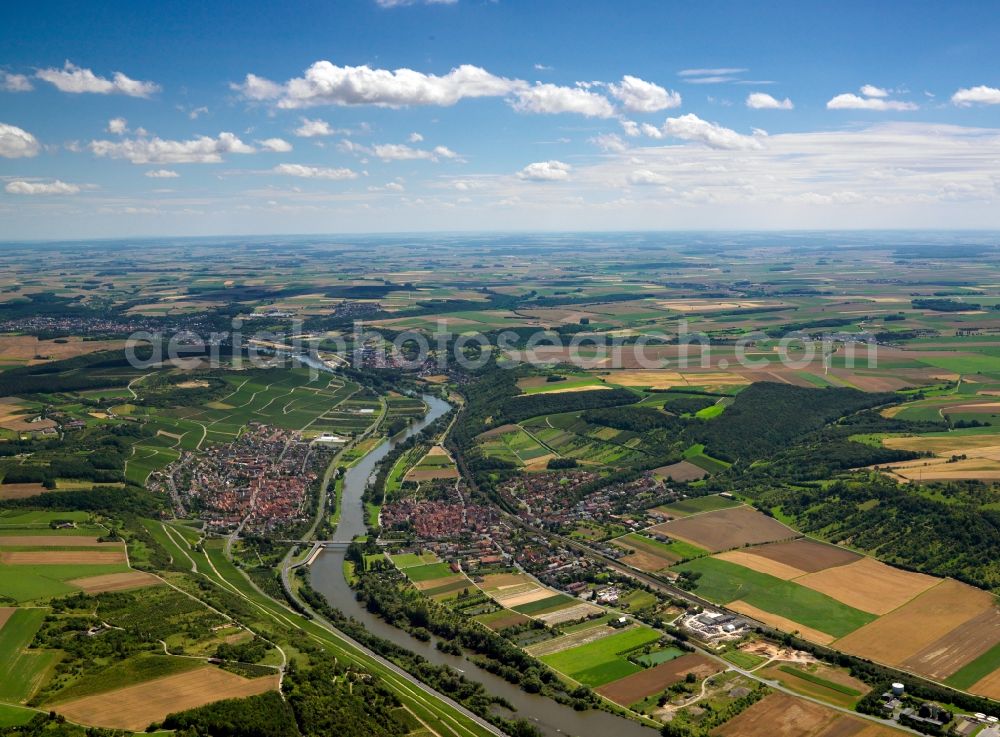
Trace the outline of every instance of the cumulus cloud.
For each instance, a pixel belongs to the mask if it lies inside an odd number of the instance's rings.
[[[858,110],[881,111],[909,111],[918,109],[917,105],[911,102],[887,99],[889,94],[887,90],[866,84],[860,88],[861,96],[850,92],[837,95],[828,101],[826,107],[833,110]]]
[[[39,153],[40,146],[36,138],[30,133],[14,125],[0,123],[0,156],[11,158],[33,157]]]
[[[674,91],[669,91],[660,86],[626,74],[618,84],[609,84],[608,89],[612,96],[619,100],[624,108],[631,112],[656,112],[664,109],[680,107],[682,100],[681,95]]]
[[[89,147],[95,156],[127,160],[134,164],[217,163],[223,161],[223,154],[247,154],[254,153],[255,149],[241,141],[237,136],[229,132],[222,132],[216,137],[203,136],[193,139],[180,141],[174,140],[165,140],[158,137],[125,139],[120,141],[96,140],[90,142]]]
[[[334,135],[337,131],[329,125],[327,121],[320,119],[309,119],[304,117],[300,119],[302,124],[293,131],[294,135],[301,137],[318,137]]]
[[[629,174],[628,179],[629,183],[635,185],[663,185],[667,184],[669,180],[666,176],[647,169],[638,169]]]
[[[555,160],[531,163],[517,173],[518,178],[527,181],[563,181],[569,179],[569,174],[572,169],[571,165]]]
[[[885,98],[889,96],[888,90],[869,84],[865,84],[860,88],[861,94],[867,97]]]
[[[10,194],[25,195],[73,195],[79,193],[81,188],[75,184],[67,183],[57,179],[50,182],[42,182],[15,180],[8,182],[5,187],[5,191]]]
[[[9,73],[4,71],[0,71],[0,90],[8,92],[27,92],[32,90],[33,86],[26,75]]]
[[[668,118],[660,130],[664,135],[688,141],[700,143],[714,149],[735,150],[753,150],[763,148],[759,134],[752,136],[745,135],[711,122],[706,121],[693,114],[689,114],[674,118]]]
[[[524,83],[496,76],[475,65],[460,65],[444,75],[427,74],[406,68],[393,70],[375,69],[368,66],[339,66],[323,59],[311,65],[302,76],[278,83],[250,74],[235,89],[251,100],[274,101],[281,108],[305,108],[320,105],[371,105],[390,108],[421,105],[451,106],[463,99],[506,95]]]
[[[121,135],[127,132],[127,120],[120,117],[109,120],[107,127],[107,131],[113,134]]]
[[[281,164],[274,167],[273,172],[277,174],[292,176],[303,178],[310,178],[330,180],[342,180],[355,179],[358,175],[349,168],[333,168],[317,167],[298,164]]]
[[[615,153],[621,153],[627,150],[627,144],[617,135],[618,134],[601,134],[590,139],[590,142],[596,145],[606,152]]]
[[[408,141],[411,143],[418,143],[424,140],[424,136],[417,132],[412,132],[408,137]]]
[[[372,147],[373,154],[384,161],[409,160],[418,160],[422,159],[436,161],[441,158],[448,159],[457,159],[458,155],[447,147],[443,146],[436,146],[432,150],[418,149],[402,144],[377,144]]]
[[[443,159],[463,161],[457,153],[445,146],[437,146],[432,149],[421,149],[403,144],[376,144],[370,147],[344,139],[337,145],[340,150],[360,156],[374,156],[385,162],[396,161],[428,160],[436,162]]]
[[[955,92],[951,99],[952,103],[956,105],[965,107],[977,104],[987,104],[991,105],[1000,104],[1000,89],[982,85],[970,88],[962,88]]]
[[[519,112],[547,114],[574,113],[590,117],[610,118],[615,114],[613,106],[605,97],[581,87],[568,87],[545,83],[536,83],[533,87],[518,90],[511,102],[512,107]]]
[[[256,141],[264,151],[286,153],[292,150],[292,144],[280,138],[268,138],[268,139]]]
[[[120,72],[115,72],[110,80],[95,74],[89,69],[81,68],[66,60],[64,68],[48,68],[37,71],[36,77],[53,85],[61,91],[69,93],[121,94],[133,97],[146,98],[159,91],[161,87],[153,82],[134,80]]]
[[[748,108],[755,109],[767,109],[790,110],[794,108],[792,101],[787,97],[783,100],[779,100],[767,93],[755,92],[748,95],[745,103]]]
[[[177,178],[180,176],[178,172],[172,170],[162,169],[150,170],[145,172],[146,177],[157,179],[164,179]]]

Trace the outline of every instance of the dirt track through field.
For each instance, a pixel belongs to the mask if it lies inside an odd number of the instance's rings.
[[[992,646],[1000,641],[1000,608],[993,607],[986,610],[960,627],[932,643],[903,663],[904,667],[937,679],[944,679],[989,650]]]
[[[231,698],[243,698],[277,689],[278,676],[247,679],[214,667],[205,667],[65,703],[54,708],[57,712],[78,723],[140,732],[153,722],[162,720],[170,713],[191,709],[219,700]]]

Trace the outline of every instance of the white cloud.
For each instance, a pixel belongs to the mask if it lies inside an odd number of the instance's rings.
[[[551,71],[554,67],[540,63],[534,63],[533,68],[537,71]]]
[[[257,141],[262,149],[271,152],[287,153],[293,149],[292,144],[280,138],[270,138]]]
[[[408,137],[408,141],[411,143],[418,143],[424,140],[424,136],[417,132],[412,132]]]
[[[745,103],[748,108],[755,109],[769,109],[790,110],[794,108],[792,101],[787,97],[783,100],[779,100],[767,93],[755,92],[749,94]]]
[[[237,136],[228,132],[222,132],[216,137],[203,136],[185,141],[165,140],[158,137],[125,139],[120,141],[94,140],[89,144],[89,148],[96,156],[118,159],[125,159],[135,164],[217,163],[223,160],[223,154],[245,154],[254,153],[255,149],[241,141]]]
[[[596,145],[606,152],[621,153],[627,150],[627,144],[617,135],[618,134],[601,134],[590,139],[590,142]]]
[[[40,146],[36,138],[28,132],[16,126],[0,123],[0,156],[10,158],[32,157],[38,154]]]
[[[569,174],[572,169],[571,165],[555,160],[548,160],[550,161],[535,162],[528,165],[517,173],[518,178],[528,181],[563,181],[569,179]]]
[[[189,119],[193,120],[197,120],[200,116],[209,112],[208,107],[204,106],[194,108],[189,111],[188,114]]]
[[[725,67],[721,68],[711,68],[689,69],[681,70],[678,74],[686,83],[697,84],[717,84],[740,81],[740,75],[748,71],[747,68]]]
[[[404,191],[404,187],[401,183],[397,182],[390,182],[385,185],[385,189],[391,191],[400,192]]]
[[[621,118],[620,123],[626,135],[630,137],[637,137],[641,135],[640,126],[634,121]]]
[[[128,131],[126,119],[119,117],[109,120],[107,127],[107,131],[113,134],[122,135]]]
[[[962,88],[955,92],[951,99],[952,103],[956,105],[965,107],[975,104],[987,104],[991,105],[1000,104],[1000,89],[982,85],[970,88]]]
[[[670,181],[666,176],[647,169],[640,169],[632,172],[628,177],[628,183],[635,185],[664,185]]]
[[[331,180],[340,180],[355,179],[358,175],[349,168],[329,168],[308,166],[299,164],[281,164],[274,167],[273,172],[277,174],[306,178],[311,178]]]
[[[722,76],[743,73],[749,70],[746,68],[739,68],[731,67],[729,68],[703,68],[687,69],[679,71],[678,75],[682,77]]]
[[[664,109],[680,107],[682,100],[681,95],[674,91],[669,91],[660,86],[626,74],[618,84],[609,84],[608,88],[612,96],[621,101],[624,108],[631,112],[656,112]]]
[[[164,169],[157,170],[152,170],[146,171],[144,175],[149,178],[160,179],[178,178],[180,176],[178,172]]]
[[[324,59],[311,65],[302,76],[280,84],[249,73],[243,83],[233,87],[251,100],[275,101],[280,108],[303,108],[320,105],[371,105],[383,107],[399,107],[415,105],[450,106],[465,98],[505,96],[524,83],[495,76],[478,66],[462,65],[443,75],[427,74],[404,68],[394,70],[374,69],[368,66],[338,66]]]
[[[885,98],[889,96],[888,90],[869,84],[865,84],[860,88],[861,94],[867,97]]]
[[[837,95],[827,102],[826,109],[841,110],[899,111],[909,111],[918,109],[917,105],[910,102],[886,99],[889,94],[887,90],[866,84],[860,89],[862,96],[852,93],[845,93]]]
[[[80,186],[64,182],[60,180],[54,180],[50,182],[35,182],[20,180],[14,180],[7,183],[5,187],[5,191],[10,194],[25,195],[73,195],[80,192]]]
[[[122,94],[129,96],[146,98],[159,91],[161,87],[153,82],[133,80],[121,72],[115,72],[111,80],[96,75],[89,69],[81,68],[67,61],[62,69],[54,68],[41,69],[36,73],[36,77],[50,83],[61,91],[69,93]]]
[[[428,160],[436,162],[441,159],[462,160],[458,154],[445,146],[437,146],[432,149],[421,149],[402,144],[376,144],[370,147],[355,143],[345,139],[338,144],[338,148],[346,152],[364,156],[374,156],[385,162],[396,161]]]
[[[26,75],[9,73],[4,71],[0,71],[0,90],[8,92],[27,92],[33,90],[33,86]]]
[[[334,135],[337,131],[330,126],[329,123],[321,119],[309,119],[304,117],[300,119],[302,124],[293,131],[294,135],[301,137],[317,137]]]
[[[547,83],[536,83],[533,87],[517,90],[511,104],[516,111],[521,112],[545,114],[574,113],[590,117],[608,118],[614,116],[614,109],[610,102],[603,96],[580,87],[571,87],[559,86]]]
[[[758,135],[752,136],[743,135],[717,124],[705,121],[692,113],[675,118],[667,118],[661,129],[665,135],[688,141],[701,143],[711,148],[729,150],[753,150],[763,148]]]

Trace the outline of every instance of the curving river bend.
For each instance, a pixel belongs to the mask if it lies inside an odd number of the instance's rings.
[[[423,642],[404,631],[388,624],[360,605],[343,574],[344,552],[329,550],[320,555],[311,567],[311,585],[337,609],[363,623],[370,632],[420,655],[432,663],[448,665],[485,686],[488,692],[505,699],[517,709],[516,717],[526,719],[547,735],[573,735],[581,737],[654,737],[656,732],[635,722],[598,710],[580,712],[539,695],[529,694],[462,657],[445,654],[435,648],[435,641]],[[362,497],[369,478],[374,474],[379,464],[398,442],[417,433],[447,412],[452,405],[432,395],[423,395],[430,409],[423,419],[395,438],[385,440],[345,473],[340,521],[333,538],[336,542],[347,542],[366,533],[365,512]]]

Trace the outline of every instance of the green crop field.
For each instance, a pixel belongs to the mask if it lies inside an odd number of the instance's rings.
[[[674,570],[701,573],[695,584],[695,590],[699,595],[719,604],[725,604],[738,600],[838,638],[844,636],[877,618],[876,616],[850,607],[814,590],[716,558],[705,557],[677,566]]]
[[[576,389],[593,386],[605,386],[604,382],[592,377],[573,377],[562,381],[554,382],[550,382],[537,386],[525,388],[522,393],[528,395],[545,393],[555,391],[562,391],[570,389]]]
[[[542,657],[541,660],[551,667],[573,679],[592,687],[599,686],[643,669],[626,660],[622,655],[656,641],[660,638],[660,634],[651,628],[640,626],[580,646]]]
[[[961,668],[956,672],[946,679],[946,683],[952,686],[966,690],[982,679],[1000,668],[1000,642],[984,653]]]
[[[675,647],[668,647],[661,650],[658,650],[647,655],[643,655],[637,658],[644,666],[651,667],[681,657],[685,652]]]
[[[767,659],[761,656],[738,650],[733,650],[722,654],[722,658],[736,666],[745,670],[750,670],[764,663]]]
[[[22,608],[15,611],[0,630],[0,660],[3,664],[4,676],[0,680],[0,701],[21,702],[27,700],[41,684],[46,674],[56,661],[58,654],[53,652],[30,651],[26,649],[31,642],[46,616],[47,610]],[[1,583],[0,590],[4,590]]]
[[[83,565],[79,564],[37,565],[12,565],[0,564],[0,593],[20,603],[50,598],[54,596],[75,592],[79,590],[64,582],[73,579],[104,574],[128,572],[130,569],[124,564]]]
[[[42,713],[33,709],[7,704],[0,703],[0,728],[23,726]]]
[[[411,553],[390,555],[392,562],[399,568],[407,568],[439,562],[437,556],[432,553],[423,553],[419,554]]]
[[[405,572],[408,578],[414,582],[420,582],[447,577],[453,575],[450,565],[446,563],[441,562],[421,565],[417,565],[406,568]]]
[[[529,616],[563,608],[576,600],[572,597],[564,594],[556,594],[556,595],[518,606],[513,607],[513,610]]]

